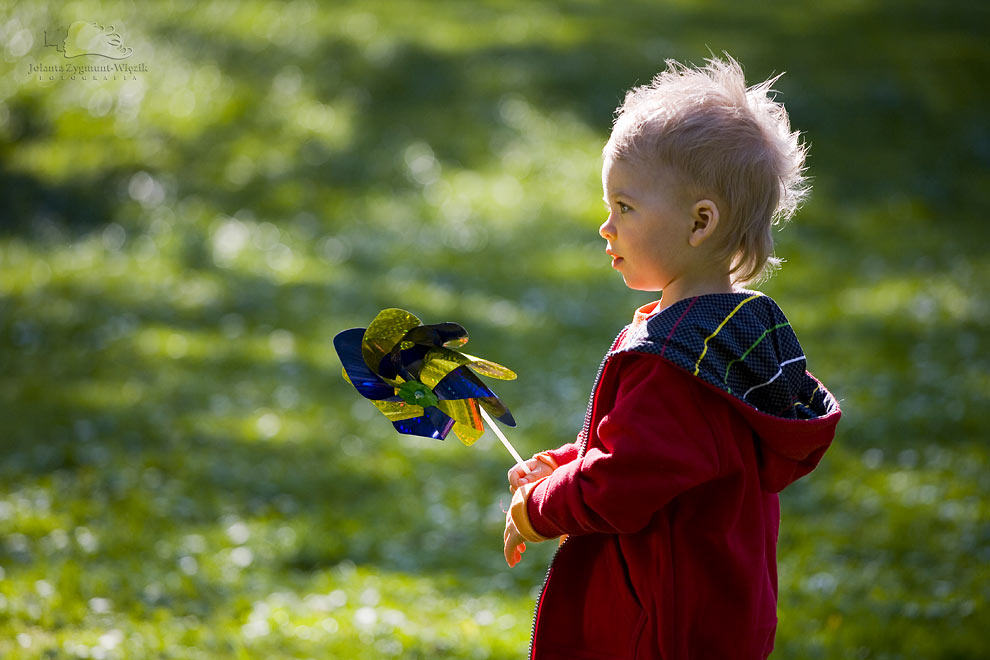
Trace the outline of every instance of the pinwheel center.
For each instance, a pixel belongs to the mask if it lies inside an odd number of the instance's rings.
[[[410,405],[417,405],[425,408],[435,406],[440,402],[438,398],[429,387],[417,381],[410,380],[403,383],[397,390],[397,395]]]

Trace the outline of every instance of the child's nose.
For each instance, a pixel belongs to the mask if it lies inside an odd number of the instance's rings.
[[[599,231],[600,235],[607,240],[614,240],[615,236],[615,228],[611,221],[612,220],[611,213],[604,223],[600,226]]]

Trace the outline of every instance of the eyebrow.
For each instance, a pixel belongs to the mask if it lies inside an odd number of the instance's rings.
[[[612,193],[613,198],[623,197],[630,200],[630,201],[634,201],[634,198],[623,190],[619,190]],[[607,196],[603,195],[602,200],[605,204],[609,203]]]

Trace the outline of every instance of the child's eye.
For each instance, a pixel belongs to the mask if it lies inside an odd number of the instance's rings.
[[[622,202],[618,202],[617,205],[619,209],[620,213],[626,213],[631,210],[632,210],[631,207],[626,204]]]

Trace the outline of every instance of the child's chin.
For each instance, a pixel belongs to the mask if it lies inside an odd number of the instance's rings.
[[[627,288],[638,291],[651,292],[656,292],[662,290],[658,287],[648,283],[641,282],[628,278],[624,276],[623,278]]]

